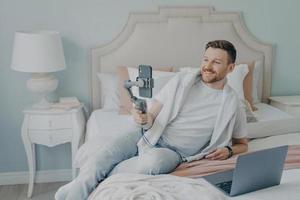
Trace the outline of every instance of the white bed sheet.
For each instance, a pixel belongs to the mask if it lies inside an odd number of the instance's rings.
[[[89,141],[91,138],[95,138],[99,136],[103,136],[104,141],[107,137],[114,137],[115,134],[120,135],[118,134],[122,134],[125,130],[138,130],[138,126],[130,115],[122,115],[118,114],[118,111],[112,110],[104,110],[98,109],[100,110],[95,110],[91,115],[87,123],[86,135],[85,136],[85,141]]]

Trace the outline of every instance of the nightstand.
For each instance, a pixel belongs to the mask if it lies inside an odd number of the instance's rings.
[[[72,153],[72,174],[74,179],[76,175],[76,168],[74,168],[73,163],[77,150],[82,142],[84,134],[85,128],[85,117],[84,112],[83,105],[78,106],[69,110],[57,109],[40,110],[34,109],[27,109],[23,111],[24,115],[24,119],[22,127],[22,138],[25,148],[27,156],[29,169],[29,176],[28,197],[32,196],[33,187],[34,183],[36,167],[35,148],[35,144],[39,144],[51,147],[61,144],[69,142],[71,143]]]
[[[269,97],[271,105],[292,115],[298,117],[300,117],[300,95],[295,95],[297,96],[279,96]]]

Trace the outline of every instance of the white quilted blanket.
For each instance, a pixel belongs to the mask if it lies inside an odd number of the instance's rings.
[[[159,175],[151,176],[153,175],[131,174],[117,174],[108,178],[100,184],[94,192],[89,196],[88,200],[222,200],[227,199],[224,194],[218,191],[210,185],[205,180],[201,179],[194,179],[169,175]]]

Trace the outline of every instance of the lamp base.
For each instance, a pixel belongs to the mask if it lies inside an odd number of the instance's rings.
[[[52,104],[53,103],[51,103],[47,100],[46,96],[45,96],[41,98],[41,100],[33,105],[32,108],[37,109],[50,109]]]
[[[47,95],[52,92],[57,88],[58,84],[58,79],[54,76],[47,73],[37,74],[36,73],[31,75],[33,76],[27,82],[27,86],[30,91],[37,94],[42,97],[41,98],[40,101],[34,104],[33,107],[33,108],[38,109],[49,109],[51,108],[51,104],[47,99]]]

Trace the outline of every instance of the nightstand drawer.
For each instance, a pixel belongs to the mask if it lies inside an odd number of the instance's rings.
[[[72,128],[72,126],[71,115],[31,115],[29,121],[29,123],[28,128],[31,129],[44,130],[63,129]]]
[[[72,140],[72,130],[70,129],[66,129],[62,130],[48,130],[50,131],[44,130],[33,130],[29,131],[29,137],[32,143],[41,144],[51,147],[60,144],[73,141]]]

